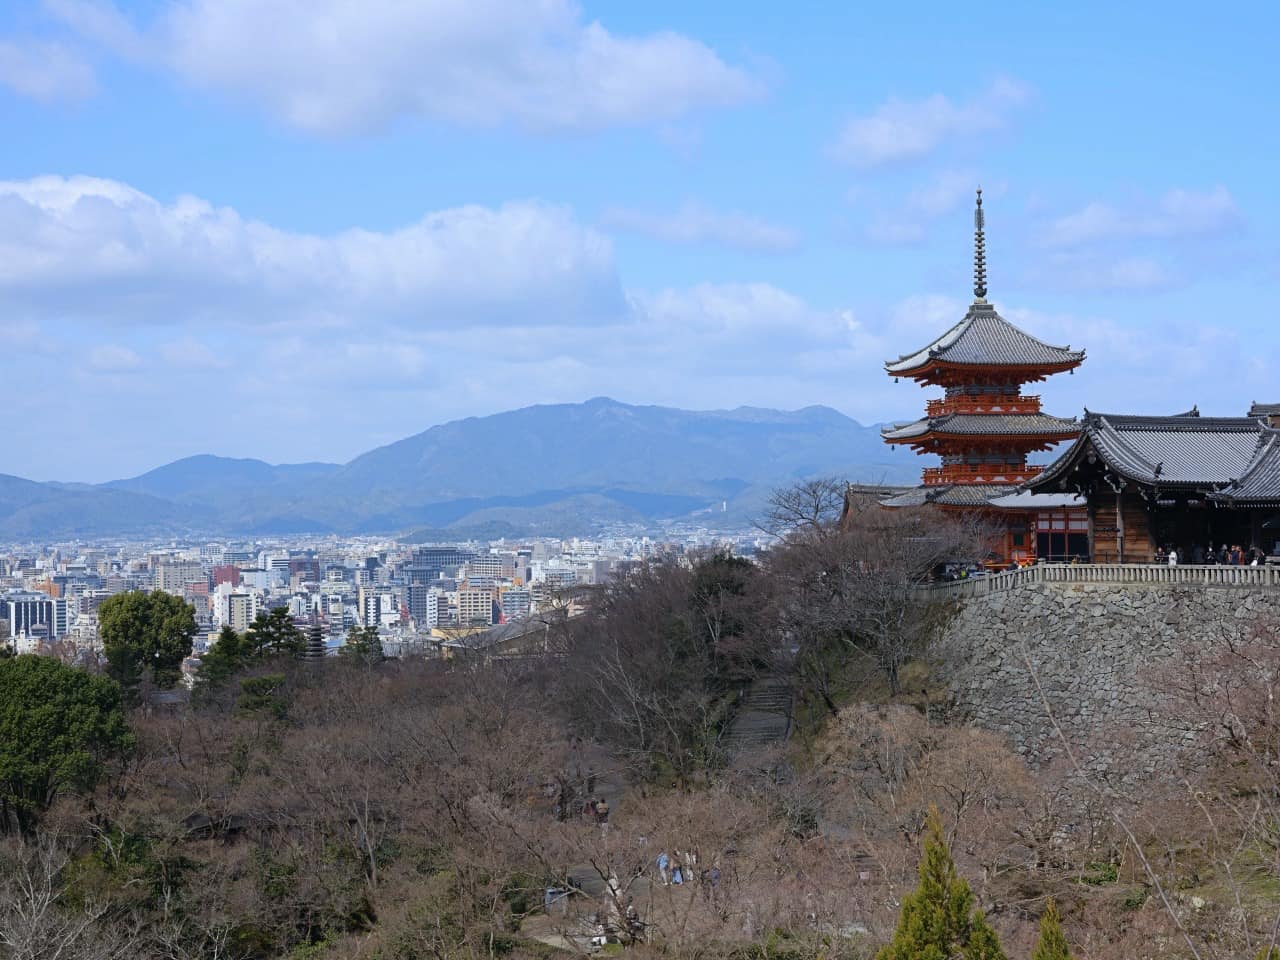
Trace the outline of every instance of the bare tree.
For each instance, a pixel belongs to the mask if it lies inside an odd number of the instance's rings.
[[[797,531],[807,531],[822,535],[832,530],[841,513],[845,501],[847,485],[836,477],[823,477],[803,481],[787,487],[778,488],[770,495],[765,513],[757,525],[763,531],[773,536],[782,537]]]
[[[908,660],[925,655],[950,615],[950,604],[933,598],[923,588],[943,563],[981,555],[987,534],[984,525],[963,515],[949,515],[933,509],[905,510],[876,509],[847,512],[839,527],[795,532],[768,555],[767,568],[779,584],[782,627],[795,649],[801,677],[833,713],[836,707],[830,689],[831,671],[847,658],[859,659],[883,673],[894,697],[901,692],[901,668]]]

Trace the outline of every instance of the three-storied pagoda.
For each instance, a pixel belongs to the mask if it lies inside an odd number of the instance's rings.
[[[889,375],[944,389],[944,396],[928,401],[924,419],[883,429],[884,441],[940,456],[941,465],[923,470],[923,486],[881,502],[888,507],[934,504],[947,509],[984,511],[1003,533],[992,546],[992,564],[1027,563],[1039,556],[1063,558],[1087,552],[1087,513],[1073,495],[1037,495],[1015,491],[1042,469],[1027,462],[1028,454],[1045,451],[1079,436],[1079,422],[1043,413],[1039,396],[1023,394],[1023,386],[1081,365],[1085,352],[1046,344],[1004,320],[987,300],[984,223],[980,188],[975,213],[974,299],[963,319],[927,346],[884,364]]]

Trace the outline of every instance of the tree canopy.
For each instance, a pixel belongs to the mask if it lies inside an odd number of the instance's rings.
[[[340,656],[361,661],[365,663],[375,663],[383,660],[383,652],[377,627],[369,626],[353,626],[349,631],[345,643],[340,649]]]
[[[181,662],[191,653],[193,639],[197,630],[194,608],[182,599],[160,591],[150,592],[132,591],[109,596],[99,607],[99,630],[108,664],[108,672],[129,695],[136,689],[148,668],[157,687],[173,687],[179,679]]]
[[[259,657],[280,654],[299,656],[305,651],[305,637],[301,630],[295,625],[287,608],[278,607],[267,611],[259,611],[244,637],[244,645],[252,656]]]
[[[959,876],[944,837],[938,813],[932,810],[927,821],[923,856],[919,868],[919,884],[915,892],[903,898],[898,924],[892,941],[878,952],[875,960],[947,960],[962,957],[966,960],[1006,960],[994,932],[980,911],[974,911],[974,897],[968,882]]]
[[[1039,939],[1030,960],[1072,960],[1069,947],[1062,929],[1060,918],[1055,902],[1050,898],[1041,919]]]
[[[95,676],[48,657],[25,655],[0,660],[0,830],[10,830],[15,823],[20,830],[28,833],[37,817],[64,791],[90,791],[101,778],[106,760],[131,750],[135,740],[123,716],[120,687],[105,677]]]

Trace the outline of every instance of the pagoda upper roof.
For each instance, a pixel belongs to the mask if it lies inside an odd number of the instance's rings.
[[[1140,416],[1085,412],[1079,438],[1062,456],[1026,485],[1028,489],[1043,490],[1056,480],[1061,480],[1091,450],[1117,475],[1147,486],[1220,488],[1244,476],[1256,462],[1269,429],[1256,417]]]
[[[1083,363],[1085,351],[1050,345],[1023,331],[1000,316],[992,305],[981,299],[972,303],[963,319],[927,346],[884,365],[889,374],[912,376],[927,369],[931,363],[980,367],[1006,366],[1024,368],[1068,369]]]
[[[882,435],[886,442],[904,442],[930,435],[949,436],[1056,437],[1077,435],[1080,425],[1077,420],[1061,418],[1042,413],[1024,414],[972,414],[956,413],[882,428]]]

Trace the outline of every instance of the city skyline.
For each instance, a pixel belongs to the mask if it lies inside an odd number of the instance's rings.
[[[1280,346],[1270,314],[1280,283],[1269,164],[1278,134],[1267,124],[1271,9],[1189,26],[1190,7],[1164,7],[1164,19],[1104,8],[835,12],[818,5],[684,9],[681,5],[366,3],[358,20],[340,3],[119,3],[50,0],[14,6],[0,37],[0,112],[10,144],[0,168],[0,342],[9,356],[9,451],[0,471],[40,480],[108,481],[199,452],[280,462],[337,461],[456,418],[599,396],[692,409],[830,406],[864,423],[910,419],[920,402],[883,375],[882,362],[922,345],[962,317],[969,299],[971,191],[985,187],[991,299],[1005,317],[1049,342],[1089,350],[1088,365],[1044,389],[1055,410],[1243,414],[1250,402],[1279,400]]]

